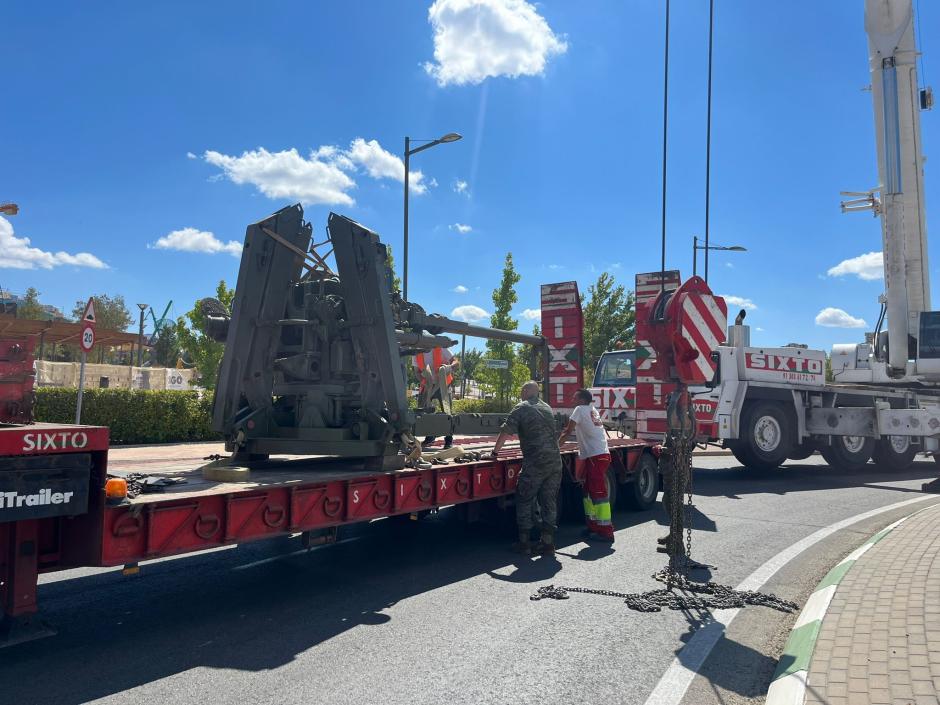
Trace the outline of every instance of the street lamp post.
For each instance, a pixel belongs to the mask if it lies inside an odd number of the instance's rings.
[[[137,358],[137,366],[141,368],[142,362],[143,336],[144,333],[145,312],[149,306],[148,304],[144,304],[138,303],[137,305],[140,310],[138,343]]]
[[[698,244],[699,240],[697,236],[693,236],[693,276],[697,275],[697,251],[701,250],[708,251],[713,250],[739,252],[747,252],[746,248],[738,245],[728,246],[711,245],[707,244],[703,245]],[[708,262],[706,257],[705,281],[707,282],[708,276]]]
[[[443,143],[455,142],[463,138],[459,133],[449,133],[436,140],[415,140],[427,143],[413,149],[411,147],[412,140],[407,135],[405,139],[404,162],[404,217],[403,240],[403,258],[402,297],[407,301],[408,293],[408,269],[409,251],[408,247],[409,213],[409,182],[410,156]]]

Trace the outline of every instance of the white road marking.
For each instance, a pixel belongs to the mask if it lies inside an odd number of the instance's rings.
[[[740,610],[736,608],[713,611],[714,621],[696,632],[667,669],[647,699],[644,705],[678,705],[713,648]],[[759,567],[737,586],[737,590],[759,590],[769,579],[789,562],[820,541],[838,531],[877,515],[919,502],[936,498],[929,495],[914,498],[865,512],[840,521],[821,529],[793,544],[774,556]]]

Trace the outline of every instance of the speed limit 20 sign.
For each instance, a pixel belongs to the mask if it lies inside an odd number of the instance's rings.
[[[95,331],[93,326],[86,324],[82,330],[80,340],[80,345],[83,351],[90,352],[94,346],[95,338]]]
[[[96,317],[93,298],[89,298],[84,311],[81,322],[82,328],[80,339],[80,343],[81,349],[85,352],[90,352],[94,346],[95,340],[95,331]]]

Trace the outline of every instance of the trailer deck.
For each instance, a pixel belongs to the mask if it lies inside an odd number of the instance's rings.
[[[34,516],[4,520],[6,510],[0,508],[0,594],[4,618],[0,624],[0,646],[49,633],[34,617],[37,611],[36,589],[38,574],[79,567],[132,566],[146,560],[290,534],[304,534],[315,543],[334,540],[338,526],[394,516],[430,512],[452,505],[472,505],[489,499],[503,508],[517,485],[523,459],[517,443],[510,442],[495,459],[436,464],[429,468],[374,471],[345,458],[282,456],[251,467],[247,481],[217,482],[203,478],[204,446],[166,448],[165,457],[127,458],[109,467],[106,427],[41,425],[0,427],[0,458],[4,463],[6,480],[20,494],[42,499],[64,495],[65,483],[89,488],[81,512],[71,513],[65,506],[36,506]],[[106,477],[132,473],[185,480],[155,493],[142,493],[119,504],[109,504],[105,495]],[[637,439],[610,439],[612,468],[620,482],[629,482],[643,454],[658,452],[657,445]],[[579,478],[581,469],[574,443],[561,449],[569,482]],[[493,437],[465,437],[457,442],[468,450],[489,451]],[[69,476],[78,467],[82,477]]]

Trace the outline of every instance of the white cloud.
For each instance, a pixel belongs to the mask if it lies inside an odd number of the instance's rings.
[[[387,151],[375,140],[355,138],[346,151],[334,145],[321,146],[304,157],[294,148],[277,152],[270,152],[262,147],[234,156],[211,150],[204,152],[203,157],[206,162],[222,169],[222,173],[209,178],[215,180],[225,177],[237,184],[251,184],[268,198],[299,200],[306,204],[339,205],[354,205],[354,200],[350,193],[357,185],[353,177],[360,170],[375,179],[391,179],[403,184],[404,178],[404,164],[401,158]],[[422,171],[410,171],[410,190],[417,195],[426,193],[427,189],[437,185],[436,180],[426,178]]]
[[[468,293],[469,289],[465,286],[461,285],[457,285],[452,291],[459,294],[463,294]]]
[[[491,316],[486,310],[474,305],[463,305],[455,308],[450,312],[450,318],[463,321],[470,323],[475,323]]]
[[[733,269],[734,267],[733,263],[729,261],[727,261],[724,263],[727,268],[729,268]]]
[[[97,269],[107,269],[108,265],[92,254],[85,252],[71,254],[63,251],[55,252],[45,251],[32,246],[29,237],[16,237],[12,223],[0,216],[0,268],[29,270],[38,268],[51,269],[58,266],[67,265]]]
[[[428,12],[434,35],[434,62],[426,62],[423,67],[437,82],[439,86],[473,84],[478,84],[488,77],[507,76],[513,78],[525,75],[542,75],[549,57],[567,52],[567,45],[563,38],[555,34],[533,5],[523,0],[435,0]]]
[[[189,227],[173,231],[155,241],[151,247],[155,249],[161,249],[215,254],[221,252],[226,252],[238,258],[242,252],[242,244],[236,241],[222,242],[211,232],[199,230]]]
[[[226,176],[236,184],[252,184],[263,194],[269,198],[298,200],[308,204],[341,205],[351,205],[355,202],[347,192],[355,187],[355,181],[343,170],[352,166],[335,148],[324,148],[311,152],[308,158],[302,157],[295,148],[272,153],[262,147],[236,157],[209,150],[203,154],[205,161],[221,168]]]
[[[754,329],[758,332],[763,332],[766,330],[761,327],[757,327]]]
[[[883,279],[883,252],[870,252],[843,261],[827,270],[828,276],[835,276],[854,275],[863,280],[870,281]]]
[[[462,234],[470,233],[473,229],[472,226],[466,224],[456,223],[449,226],[449,229],[456,231]]]
[[[467,182],[463,180],[458,179],[454,181],[453,190],[459,194],[463,194],[469,196],[469,186]]]
[[[749,310],[756,310],[757,306],[750,299],[732,295],[721,294],[720,297],[724,298],[727,304]]]
[[[864,328],[868,325],[863,319],[852,316],[842,309],[830,307],[826,307],[819,312],[815,318],[815,322],[818,326],[841,328]]]
[[[549,264],[548,267],[549,270],[560,270],[565,268],[564,265],[556,264]],[[593,269],[592,267],[592,271],[594,271]]]
[[[521,316],[522,318],[533,321],[541,320],[541,309],[531,309],[527,308],[522,311]]]
[[[198,159],[197,155],[190,151],[189,150],[186,154],[186,158],[193,160]]]
[[[356,138],[351,144],[345,155],[351,162],[361,167],[373,178],[379,179],[386,178],[395,180],[404,183],[404,164],[402,159],[381,147],[377,140],[366,141],[361,138]],[[422,194],[427,191],[428,185],[424,183],[424,174],[420,171],[411,171],[409,175],[409,190],[416,194]],[[436,180],[430,179],[430,186],[437,186]]]

